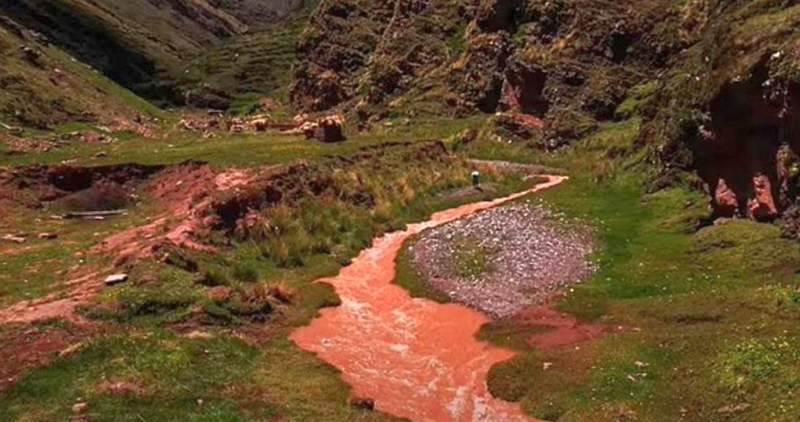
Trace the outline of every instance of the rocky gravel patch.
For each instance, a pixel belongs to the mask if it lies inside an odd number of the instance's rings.
[[[416,243],[410,246],[411,258],[423,277],[436,289],[446,294],[454,301],[470,306],[496,318],[508,317],[531,305],[543,302],[565,288],[586,278],[594,272],[595,268],[589,257],[593,250],[591,234],[587,228],[574,224],[538,203],[529,201],[510,206],[491,209],[422,233]],[[466,248],[472,249],[479,248],[481,252],[476,262],[464,262],[465,257],[473,260],[474,250],[464,252]],[[467,272],[463,268],[465,264],[472,267]]]

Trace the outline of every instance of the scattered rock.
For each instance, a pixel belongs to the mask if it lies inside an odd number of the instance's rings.
[[[313,123],[303,125],[303,130],[307,139],[314,139],[326,143],[333,143],[345,141],[346,139],[343,132],[343,126],[344,118],[338,115],[325,117]]]
[[[116,275],[111,275],[106,278],[104,282],[106,286],[112,286],[123,283],[128,281],[129,277],[128,274],[114,274]]]
[[[51,240],[56,239],[58,238],[58,234],[52,233],[43,232],[38,235],[38,238],[44,240]]]
[[[717,410],[717,413],[725,415],[731,415],[740,413],[745,411],[751,407],[751,405],[747,403],[742,403],[735,405],[731,405],[723,407]]]
[[[84,402],[79,402],[72,406],[72,411],[74,415],[84,415],[88,412],[89,408],[88,404]]]
[[[527,307],[544,301],[570,285],[581,281],[595,270],[588,258],[593,250],[591,236],[586,229],[568,229],[563,218],[543,207],[529,203],[491,209],[422,233],[410,255],[423,276],[433,288],[450,296],[454,301],[465,304],[497,318],[509,317]],[[486,271],[479,274],[465,275],[458,267],[460,248],[466,242],[483,251]]]
[[[71,355],[81,349],[84,345],[84,343],[80,343],[80,342],[71,345],[64,349],[59,352],[59,357],[66,357]]]
[[[0,239],[9,242],[20,244],[25,243],[26,239],[25,237],[16,235],[8,234],[3,236]]]
[[[210,339],[214,337],[214,335],[210,333],[203,331],[198,330],[194,330],[185,335],[186,338],[191,339]]]
[[[114,380],[106,380],[99,385],[98,390],[108,395],[120,397],[140,395],[143,390],[140,386],[128,381]]]

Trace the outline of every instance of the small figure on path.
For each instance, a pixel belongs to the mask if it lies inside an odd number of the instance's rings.
[[[480,190],[480,172],[476,170],[471,173],[472,183],[474,188],[478,190]]]

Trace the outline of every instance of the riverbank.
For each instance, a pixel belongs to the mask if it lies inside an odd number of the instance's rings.
[[[303,349],[314,352],[318,357],[342,371],[343,379],[352,386],[355,396],[371,398],[377,410],[414,420],[456,420],[460,421],[491,420],[529,420],[517,406],[492,397],[486,389],[486,378],[489,370],[494,364],[510,359],[514,354],[508,350],[490,346],[475,339],[475,335],[489,319],[485,315],[460,305],[438,303],[423,299],[412,299],[406,291],[393,283],[395,272],[395,260],[403,242],[411,236],[426,230],[561,184],[567,179],[562,176],[549,176],[547,181],[530,190],[492,201],[470,204],[434,214],[428,222],[409,225],[405,230],[387,234],[375,240],[372,247],[365,250],[335,277],[318,280],[332,285],[343,303],[338,307],[322,310],[319,317],[308,326],[293,332],[290,338]]]

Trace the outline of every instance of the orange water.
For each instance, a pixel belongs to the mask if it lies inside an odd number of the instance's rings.
[[[518,406],[492,397],[486,386],[487,371],[495,364],[513,357],[514,353],[476,340],[475,335],[488,318],[482,314],[464,306],[453,304],[441,304],[428,300],[411,298],[405,290],[392,283],[395,276],[395,260],[404,241],[411,236],[425,230],[557,185],[565,181],[566,177],[548,176],[548,181],[530,190],[495,200],[471,204],[434,214],[429,221],[408,226],[404,231],[390,233],[378,238],[337,276],[320,280],[331,284],[341,299],[341,306],[322,310],[321,315],[307,327],[300,328],[290,336],[294,342],[342,371],[344,380],[352,386],[354,396],[374,399],[377,410],[416,421],[529,421]]]

